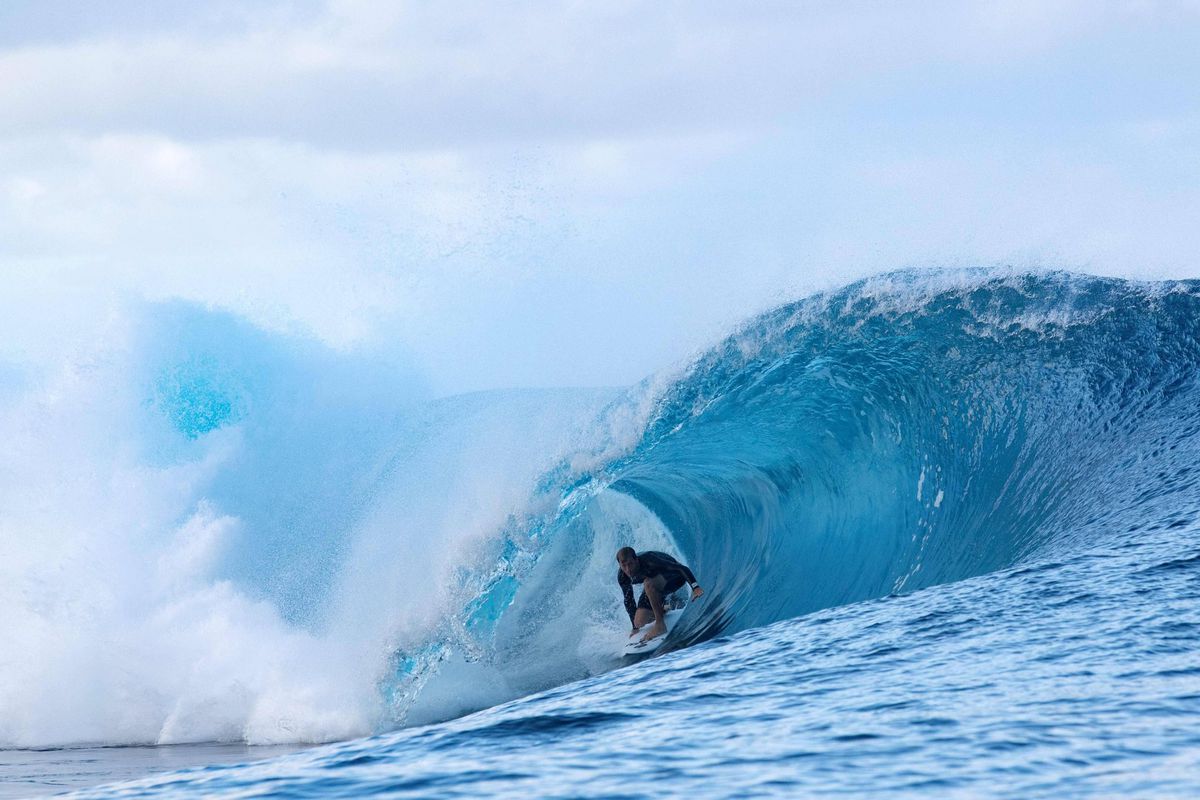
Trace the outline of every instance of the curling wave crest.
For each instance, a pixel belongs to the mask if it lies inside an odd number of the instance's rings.
[[[673,634],[668,650],[818,611],[1071,555],[1139,526],[1185,526],[1197,515],[1196,435],[1200,430],[1200,282],[1142,283],[1058,273],[970,272],[890,274],[801,300],[753,319],[679,372],[660,374],[631,389],[492,392],[431,400],[400,352],[340,353],[293,335],[262,332],[229,315],[175,303],[130,309],[101,342],[64,364],[1,373],[0,430],[9,446],[0,458],[0,636],[0,746],[220,741],[301,742],[332,740],[450,717],[614,669],[625,630],[612,557],[620,545],[673,550],[693,567],[709,593]]]

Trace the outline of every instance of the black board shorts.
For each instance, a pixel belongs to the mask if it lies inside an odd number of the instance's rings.
[[[686,582],[683,578],[677,577],[673,580],[668,580],[665,584],[662,590],[662,595],[665,601],[671,595],[682,587]],[[637,608],[642,609],[653,610],[650,602],[643,589],[637,604]]]

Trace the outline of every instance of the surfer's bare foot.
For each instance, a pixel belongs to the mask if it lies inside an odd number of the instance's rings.
[[[660,623],[656,623],[646,634],[641,640],[643,642],[649,641],[666,632],[665,624]]]

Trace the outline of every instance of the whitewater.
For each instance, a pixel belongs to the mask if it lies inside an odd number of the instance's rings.
[[[0,754],[5,793],[20,797],[136,776],[129,753],[182,753],[166,772],[81,790],[80,796],[602,796],[699,795],[1190,796],[1200,792],[1200,475],[1200,281],[1138,282],[1056,272],[972,271],[890,273],[795,301],[747,321],[695,360],[624,389],[520,390],[428,398],[416,373],[385,353],[333,351],[300,335],[264,331],[233,315],[182,303],[131,304],[99,338],[62,363],[0,370]],[[628,630],[614,576],[617,547],[674,551],[707,588],[657,657],[627,663],[615,655]],[[34,767],[50,752],[66,766],[51,779]],[[81,768],[80,753],[113,769]]]

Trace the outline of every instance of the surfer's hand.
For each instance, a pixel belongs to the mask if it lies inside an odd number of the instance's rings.
[[[692,600],[696,600],[704,594],[703,588],[698,585],[694,587],[691,597]]]

